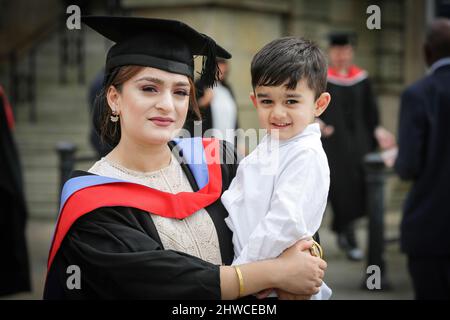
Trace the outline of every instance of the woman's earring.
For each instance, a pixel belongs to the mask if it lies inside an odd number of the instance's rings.
[[[113,109],[112,114],[110,117],[110,121],[116,123],[119,119],[119,114],[114,110]]]

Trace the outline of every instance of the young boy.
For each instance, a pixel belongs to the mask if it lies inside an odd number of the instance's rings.
[[[295,37],[287,37],[272,41],[264,47],[254,56],[251,66],[253,92],[250,97],[257,110],[260,125],[267,130],[267,134],[254,151],[241,161],[236,175],[229,188],[222,196],[222,201],[229,214],[226,223],[233,232],[233,241],[235,253],[234,264],[242,264],[247,262],[276,257],[289,247],[301,239],[310,238],[319,228],[326,205],[329,186],[329,169],[327,159],[321,145],[319,124],[314,119],[322,114],[330,102],[330,95],[326,92],[327,70],[326,58],[318,47],[310,41]],[[324,283],[313,299],[328,299],[331,295],[331,291]]]

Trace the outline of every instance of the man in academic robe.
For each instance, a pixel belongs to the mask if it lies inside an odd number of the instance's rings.
[[[323,145],[329,161],[330,171],[330,187],[329,198],[333,212],[332,229],[338,234],[338,246],[345,251],[350,260],[361,260],[363,256],[362,252],[358,247],[354,230],[354,223],[356,219],[363,216],[366,211],[367,200],[363,159],[364,155],[375,150],[379,144],[381,148],[391,148],[395,143],[393,135],[379,125],[379,114],[376,100],[367,71],[360,68],[353,63],[354,49],[354,36],[350,33],[334,33],[330,35],[328,82],[327,90],[332,96],[329,108],[321,117],[320,121],[322,129]]]
[[[7,295],[30,290],[30,281],[27,248],[25,232],[27,213],[23,190],[21,167],[12,132],[14,125],[14,119],[12,110],[2,87],[0,86],[0,184],[0,242],[2,258],[0,264],[0,295]]]

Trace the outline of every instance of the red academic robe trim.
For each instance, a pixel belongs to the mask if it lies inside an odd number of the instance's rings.
[[[365,70],[361,69],[355,65],[352,65],[349,69],[347,74],[345,75],[340,74],[336,69],[330,67],[328,70],[328,82],[338,85],[347,86],[351,86],[367,78],[369,76]]]
[[[8,125],[8,126],[11,131],[13,130],[15,126],[15,122],[13,112],[10,104],[6,96],[6,95],[2,86],[0,86],[0,99],[4,100],[3,101],[4,109]]]
[[[119,206],[132,207],[166,217],[170,218],[183,219],[204,208],[213,203],[220,198],[222,190],[222,176],[219,155],[219,144],[217,139],[204,139],[202,140],[208,168],[209,180],[207,185],[197,192],[182,192],[175,194],[164,192],[138,184],[130,183],[115,183],[93,186],[82,189],[74,193],[69,197],[61,211],[55,232],[48,260],[48,272],[55,256],[60,247],[62,242],[70,228],[80,217],[98,208]]]

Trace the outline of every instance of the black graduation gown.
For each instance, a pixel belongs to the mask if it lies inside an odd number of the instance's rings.
[[[11,131],[8,125],[3,99],[0,95],[0,203],[0,245],[2,258],[0,264],[0,295],[6,295],[30,290],[30,285],[29,266],[25,233],[27,214],[22,182],[22,175],[19,158]]]
[[[138,209],[126,207],[103,207],[95,210],[79,218],[71,227],[54,259],[47,276],[44,294],[44,299],[221,299],[219,266],[204,261],[196,257],[180,252],[165,250],[151,216],[146,212]],[[210,216],[217,230],[222,260],[223,264],[231,264],[234,255],[232,241],[232,234],[223,220],[228,214],[219,199],[205,208]],[[221,155],[233,160],[234,164],[221,164],[222,178],[222,192],[228,188],[236,172],[238,161],[232,147],[225,148],[221,145]],[[66,283],[69,276],[66,272],[70,265],[79,266],[81,274],[81,289],[68,289]],[[188,166],[180,163],[194,191],[199,189]],[[79,171],[75,171],[74,176],[85,175],[90,173]]]
[[[321,117],[325,123],[334,126],[334,135],[322,139],[324,149],[328,158],[330,169],[330,183],[329,198],[334,214],[332,226],[333,230],[339,232],[343,231],[351,222],[365,214],[366,208],[366,189],[363,162],[364,155],[374,150],[377,144],[373,134],[379,120],[376,100],[371,88],[370,80],[366,77],[358,77],[351,85],[338,83],[339,81],[328,82],[327,90],[331,95],[331,103]]]

